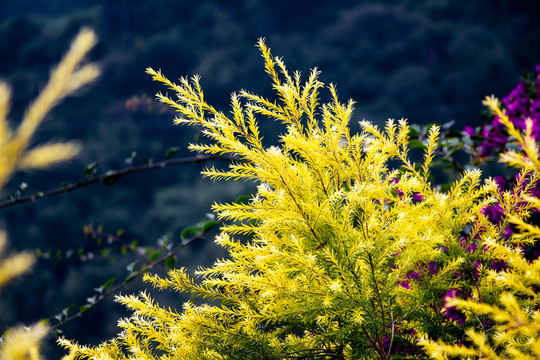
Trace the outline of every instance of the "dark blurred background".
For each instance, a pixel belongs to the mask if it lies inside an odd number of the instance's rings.
[[[321,81],[336,84],[342,101],[356,100],[355,119],[382,123],[388,118],[408,118],[411,123],[421,124],[454,122],[455,130],[483,123],[481,100],[487,95],[505,96],[524,73],[531,71],[540,60],[540,13],[537,1],[505,0],[455,2],[450,0],[304,1],[239,0],[235,1],[130,0],[0,0],[0,78],[13,86],[11,124],[16,127],[28,105],[42,89],[53,65],[57,63],[80,28],[87,25],[97,31],[100,41],[89,57],[99,63],[103,73],[98,81],[56,107],[35,138],[37,144],[54,138],[79,140],[85,150],[77,159],[48,171],[17,174],[3,191],[3,198],[16,192],[22,183],[28,184],[22,195],[43,191],[83,179],[83,169],[90,163],[99,162],[98,173],[127,166],[125,160],[135,154],[133,165],[143,164],[146,159],[161,160],[169,147],[181,147],[177,157],[189,155],[186,144],[199,138],[195,130],[172,125],[173,113],[160,111],[160,107],[134,106],[133,96],[153,98],[156,91],[166,91],[145,74],[145,67],[160,69],[171,79],[200,73],[208,102],[227,112],[231,92],[242,89],[272,97],[271,87],[255,43],[264,36],[274,55],[282,56],[290,70],[301,70],[306,76],[315,65],[322,71]],[[213,201],[230,201],[253,190],[253,185],[242,183],[212,183],[198,174],[206,164],[173,167],[123,178],[114,186],[95,185],[55,197],[0,210],[0,226],[8,231],[12,249],[39,249],[44,253],[32,273],[3,289],[0,295],[0,332],[19,322],[29,323],[58,314],[70,304],[83,305],[94,289],[113,276],[121,282],[127,274],[126,265],[134,260],[134,255],[97,256],[91,261],[65,255],[79,249],[92,250],[97,241],[83,234],[84,225],[103,226],[103,232],[115,233],[122,228],[124,241],[137,240],[140,246],[153,246],[166,235],[176,244],[181,230],[206,219]],[[110,299],[63,328],[67,337],[94,344],[115,335],[117,318],[127,313]],[[208,265],[225,253],[213,244],[211,236],[187,248],[178,257],[177,265],[193,269],[199,265]],[[260,121],[264,132],[274,139],[279,129],[268,121]],[[122,292],[133,293],[146,287],[139,279]],[[184,298],[161,294],[164,302],[173,306]],[[52,359],[60,354],[54,345],[47,345],[46,352]]]

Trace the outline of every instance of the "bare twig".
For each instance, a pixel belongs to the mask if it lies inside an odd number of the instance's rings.
[[[193,164],[205,162],[213,160],[227,161],[229,162],[239,160],[234,158],[215,155],[196,155],[196,156],[167,160],[147,164],[139,166],[129,167],[113,171],[109,171],[102,175],[90,178],[86,180],[64,185],[61,187],[32,195],[18,197],[0,203],[0,209],[18,204],[35,201],[41,199],[69,192],[79,188],[98,183],[111,185],[118,181],[122,176],[153,170],[173,166],[187,164]]]

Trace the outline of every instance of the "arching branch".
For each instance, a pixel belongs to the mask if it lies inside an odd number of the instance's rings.
[[[197,155],[195,156],[161,161],[138,166],[132,166],[117,170],[107,171],[104,175],[97,176],[84,180],[64,185],[60,187],[43,192],[39,192],[33,195],[23,196],[17,197],[0,203],[0,209],[18,204],[30,202],[49,197],[62,194],[68,192],[93,184],[100,184],[112,185],[122,177],[128,175],[172,166],[188,164],[193,164],[205,162],[213,160],[226,161],[230,162],[239,160],[231,157],[215,155]]]

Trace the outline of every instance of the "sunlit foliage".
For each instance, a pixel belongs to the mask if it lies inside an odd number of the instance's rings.
[[[298,71],[290,75],[281,59],[272,56],[264,41],[258,44],[278,99],[272,100],[244,91],[232,95],[230,115],[217,110],[205,101],[198,77],[180,78],[178,85],[153,69],[146,71],[176,93],[175,99],[159,93],[158,98],[178,111],[177,123],[198,126],[210,141],[189,145],[192,150],[206,153],[232,155],[239,160],[225,170],[209,167],[203,174],[214,179],[255,181],[258,185],[257,193],[244,203],[215,204],[214,210],[225,223],[215,241],[229,250],[229,257],[196,272],[197,281],[183,269],[171,270],[166,278],[148,274],[144,279],[155,288],[191,293],[203,302],[186,302],[180,311],[161,307],[146,292],[117,298],[133,312],[132,316],[119,322],[122,332],[114,339],[95,347],[80,346],[63,338],[60,343],[78,356],[96,359],[286,359],[355,359],[428,358],[427,354],[417,340],[427,338],[454,343],[464,340],[466,328],[485,325],[485,318],[466,317],[446,302],[453,298],[482,299],[491,305],[498,301],[504,286],[495,285],[488,275],[494,253],[486,251],[485,244],[510,242],[505,232],[509,216],[525,217],[530,208],[511,205],[517,198],[499,197],[496,184],[491,179],[482,184],[480,171],[467,171],[445,194],[431,184],[430,168],[437,145],[439,127],[433,126],[429,131],[421,164],[412,163],[408,153],[408,126],[405,120],[387,122],[384,131],[366,121],[361,122],[362,132],[352,135],[349,126],[354,102],[340,103],[335,85],[329,85],[330,103],[319,104],[319,92],[325,87],[318,79],[319,71],[315,68],[304,83]],[[285,128],[277,145],[265,144],[258,125],[260,121],[276,120]],[[499,222],[490,221],[484,210],[496,201],[508,211]]]

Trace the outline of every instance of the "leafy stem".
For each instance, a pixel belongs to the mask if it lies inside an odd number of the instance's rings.
[[[61,321],[55,325],[50,327],[50,332],[58,332],[60,328],[77,318],[82,317],[83,314],[89,310],[94,308],[100,303],[126,286],[131,282],[148,272],[148,271],[161,265],[178,254],[181,250],[189,245],[196,240],[203,239],[206,232],[210,230],[210,228],[206,229],[191,237],[182,241],[179,245],[141,267],[137,270],[130,273],[124,280],[124,281],[112,287],[108,288],[86,305],[80,307],[78,312],[70,316],[67,316]]]

